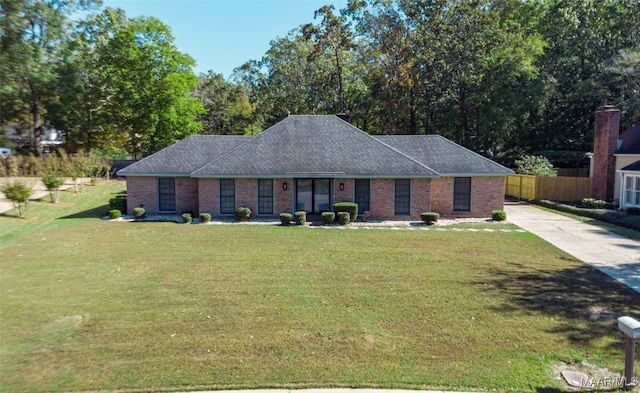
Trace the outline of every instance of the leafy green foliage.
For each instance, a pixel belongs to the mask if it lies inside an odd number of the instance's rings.
[[[121,218],[122,214],[123,213],[119,210],[117,209],[113,209],[109,211],[109,218],[113,220],[114,219]]]
[[[143,218],[146,212],[144,208],[140,207],[137,207],[132,210],[132,211],[134,218],[139,219],[139,218]]]
[[[189,213],[184,213],[182,214],[181,215],[181,219],[182,217],[184,223],[187,224],[193,223],[192,222],[193,219],[191,214]]]
[[[536,176],[542,176],[555,177],[557,174],[553,167],[551,163],[546,157],[540,156],[525,155],[516,160],[515,163],[517,167],[516,172],[520,174]]]
[[[341,225],[346,225],[350,223],[351,221],[350,215],[349,212],[344,211],[340,211],[336,213],[338,222]]]
[[[282,225],[286,225],[285,226],[290,224],[292,218],[292,214],[288,213],[281,213],[279,216],[280,220]]]
[[[0,191],[4,194],[7,199],[11,201],[18,217],[21,218],[26,218],[27,204],[29,198],[33,193],[32,187],[21,181],[15,180],[15,181],[1,185],[0,187]]]
[[[505,211],[501,210],[495,210],[493,211],[492,212],[492,220],[497,221],[503,221],[507,219],[507,215]]]
[[[306,211],[296,211],[295,214],[295,221],[296,225],[304,225],[306,222]]]
[[[54,174],[46,174],[41,177],[41,180],[47,189],[50,193],[51,202],[56,203],[59,201],[60,189],[64,183],[64,179],[59,177]]]
[[[349,213],[350,217],[350,219],[352,222],[356,220],[358,215],[358,207],[357,203],[347,202],[339,202],[333,204],[334,212],[336,212],[336,214],[340,212],[345,212]]]
[[[606,201],[600,200],[593,198],[583,198],[581,201],[581,206],[586,208],[593,209],[602,209],[606,207],[607,203]]]
[[[430,225],[436,223],[440,217],[439,213],[435,212],[422,212],[424,213],[420,213],[421,220],[427,224],[428,225]]]
[[[207,213],[200,213],[199,218],[201,223],[207,223],[211,221],[211,214]]]
[[[237,207],[235,211],[235,217],[240,221],[249,221],[250,218],[252,213],[251,209],[250,209],[246,207]]]
[[[333,212],[323,212],[321,215],[322,220],[324,224],[329,225],[333,224],[335,220],[335,213]]]
[[[126,195],[119,195],[114,198],[109,199],[109,205],[111,209],[116,209],[123,213],[127,212],[127,200]]]

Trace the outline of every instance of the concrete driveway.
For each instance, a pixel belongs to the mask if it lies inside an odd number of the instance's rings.
[[[534,234],[582,261],[595,267],[601,271],[632,288],[640,293],[640,243],[623,237],[598,227],[528,205],[515,202],[505,202],[504,210],[509,221]]]

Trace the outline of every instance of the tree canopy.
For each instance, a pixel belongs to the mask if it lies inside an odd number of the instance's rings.
[[[513,164],[515,158],[537,151],[587,151],[591,149],[594,111],[606,104],[620,108],[623,129],[640,121],[640,0],[357,0],[350,0],[342,11],[328,5],[317,9],[314,21],[292,29],[285,37],[274,37],[266,53],[239,66],[227,81],[214,70],[196,77],[193,73],[194,59],[176,49],[170,29],[155,17],[128,18],[122,10],[103,8],[98,0],[2,0],[0,70],[2,74],[0,123],[28,124],[35,148],[44,123],[63,132],[71,149],[125,149],[134,156],[148,155],[190,134],[256,134],[290,114],[319,114],[350,113],[353,124],[372,134],[439,134],[503,163]],[[88,16],[71,24],[70,15],[81,10]]]

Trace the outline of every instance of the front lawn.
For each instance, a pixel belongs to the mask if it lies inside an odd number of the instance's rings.
[[[120,191],[123,183],[114,182],[88,188],[80,195],[65,192],[59,205],[39,203],[30,210],[30,220],[0,217],[0,391],[157,391],[279,387],[363,387],[544,392],[563,387],[550,370],[555,362],[583,360],[621,372],[624,360],[622,341],[614,320],[621,315],[640,316],[640,295],[528,233],[370,229],[323,230],[301,227],[112,222],[96,219],[110,197]]]

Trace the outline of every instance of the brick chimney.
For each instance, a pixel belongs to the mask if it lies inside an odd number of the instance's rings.
[[[595,114],[594,146],[593,155],[593,170],[592,189],[591,193],[593,198],[608,201],[614,200],[615,173],[615,159],[614,154],[616,150],[619,137],[619,129],[620,111],[610,106],[605,106]]]

